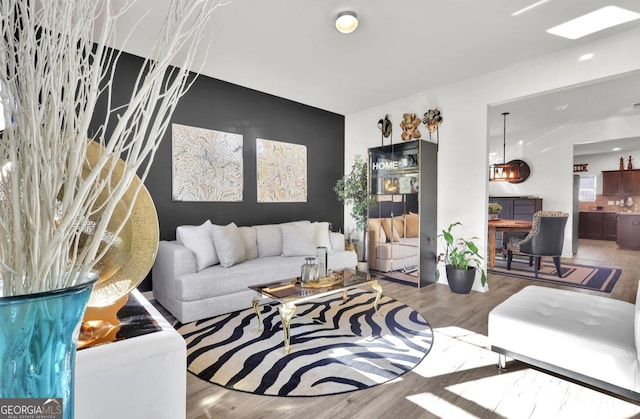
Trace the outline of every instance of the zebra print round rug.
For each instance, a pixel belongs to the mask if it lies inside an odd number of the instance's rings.
[[[433,341],[433,333],[429,324],[419,313],[406,305],[389,297],[383,296],[379,303],[379,315],[375,314],[373,307],[376,293],[358,289],[351,290],[347,302],[343,303],[341,293],[299,305],[291,322],[290,354],[284,354],[282,326],[277,304],[261,306],[264,327],[258,332],[258,320],[252,308],[182,325],[178,322],[175,326],[187,342],[187,366],[189,371],[204,380],[235,390],[274,396],[314,396],[334,394],[363,389],[395,379],[415,367],[430,351]]]

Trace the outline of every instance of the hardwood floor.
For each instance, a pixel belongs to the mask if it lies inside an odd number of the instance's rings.
[[[456,418],[472,417],[493,418],[626,418],[640,416],[640,406],[599,392],[512,361],[506,372],[499,373],[495,365],[497,355],[488,350],[487,331],[487,315],[491,309],[517,291],[535,282],[489,274],[489,291],[485,293],[472,292],[469,296],[452,294],[446,285],[435,284],[419,289],[383,281],[384,293],[410,305],[424,315],[434,329],[435,339],[433,350],[414,370],[392,383],[346,394],[309,398],[287,398],[260,396],[228,390],[205,382],[189,373],[187,381],[187,418],[198,418],[431,418],[435,417]],[[581,240],[578,253],[571,262],[622,268],[622,274],[611,294],[557,286],[537,282],[534,284],[595,294],[634,302],[640,276],[639,252],[619,250],[614,242]]]

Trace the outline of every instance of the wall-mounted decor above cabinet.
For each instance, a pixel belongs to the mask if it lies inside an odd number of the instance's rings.
[[[610,171],[603,171],[603,195],[620,195],[633,194],[635,195],[640,194],[640,169],[636,169],[634,170]]]

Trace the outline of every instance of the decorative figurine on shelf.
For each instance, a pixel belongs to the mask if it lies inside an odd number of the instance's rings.
[[[427,111],[423,116],[423,123],[427,126],[429,133],[429,138],[431,141],[431,133],[436,132],[436,139],[437,151],[439,147],[439,126],[443,121],[443,117],[442,119],[441,113],[438,108],[434,108]]]
[[[403,116],[403,120],[400,124],[400,126],[403,130],[403,133],[401,135],[401,140],[406,141],[413,139],[417,139],[421,137],[421,133],[418,129],[418,127],[421,122],[421,120],[417,117],[415,113],[404,113]]]
[[[624,158],[622,157],[620,157],[619,162],[619,170],[624,170]]]
[[[437,108],[428,110],[424,115],[422,122],[426,125],[430,134],[436,131],[443,120],[441,113]]]
[[[392,134],[392,124],[389,118],[388,113],[384,118],[379,120],[377,125],[378,127],[381,131],[382,138],[381,139],[381,145],[384,145],[384,138],[389,138]],[[392,144],[392,140],[391,138],[391,142]]]
[[[632,156],[630,155],[628,159],[627,168],[627,170],[631,170],[633,169],[632,160]]]

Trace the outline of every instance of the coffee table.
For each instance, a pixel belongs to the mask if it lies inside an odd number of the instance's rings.
[[[371,277],[368,273],[346,268],[343,272],[334,273],[329,277],[318,283],[301,285],[298,278],[258,285],[248,287],[257,293],[253,300],[253,308],[257,315],[259,323],[258,331],[262,329],[262,319],[259,308],[259,301],[263,298],[271,298],[279,303],[279,311],[283,326],[285,353],[290,354],[290,322],[296,310],[296,305],[308,301],[329,295],[341,292],[343,293],[343,302],[347,302],[347,293],[350,289],[363,286],[370,286],[377,294],[373,305],[375,311],[378,316],[378,303],[382,295],[382,289],[376,277]]]

